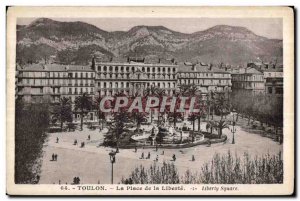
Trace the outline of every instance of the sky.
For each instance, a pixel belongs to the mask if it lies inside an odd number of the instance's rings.
[[[269,38],[276,39],[282,39],[283,35],[282,24],[282,18],[50,18],[58,21],[80,21],[95,25],[95,26],[106,31],[127,31],[133,27],[138,25],[159,26],[164,26],[172,30],[177,31],[183,33],[191,33],[205,30],[209,28],[217,25],[221,25],[240,26],[245,27],[254,32],[255,34]],[[36,19],[32,18],[19,18],[16,24],[23,25],[27,25]]]

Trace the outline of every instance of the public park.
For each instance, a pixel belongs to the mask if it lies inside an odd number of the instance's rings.
[[[16,182],[46,184],[101,184],[174,183],[283,183],[283,164],[282,155],[283,149],[282,110],[273,109],[282,104],[279,98],[269,97],[261,95],[252,96],[247,98],[245,94],[225,95],[227,94],[212,93],[204,99],[196,94],[199,98],[196,105],[199,109],[197,113],[189,112],[170,112],[158,113],[153,110],[147,113],[136,111],[128,113],[125,107],[108,115],[101,112],[98,107],[101,96],[93,100],[85,94],[75,99],[75,111],[79,112],[81,118],[76,121],[72,119],[72,106],[66,98],[61,99],[60,103],[54,106],[46,104],[29,106],[19,103],[16,109],[18,116],[17,123],[21,124],[17,128],[17,140],[31,146],[30,150],[15,149],[17,153],[22,152],[33,157],[26,159],[26,164],[34,164],[29,168],[16,171]],[[87,114],[91,110],[96,110],[100,121],[89,121]],[[36,132],[44,133],[39,138],[33,137]],[[33,135],[27,135],[23,134],[26,129]],[[185,93],[191,93],[192,85],[190,89]],[[106,107],[111,107],[116,103],[112,103]],[[156,94],[160,93],[158,88]],[[179,107],[180,103],[174,105]],[[21,157],[20,162],[25,159]],[[125,96],[119,94],[115,96]]]

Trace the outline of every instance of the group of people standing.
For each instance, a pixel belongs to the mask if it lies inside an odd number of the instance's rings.
[[[58,155],[53,153],[52,156],[52,161],[57,161],[57,159]]]

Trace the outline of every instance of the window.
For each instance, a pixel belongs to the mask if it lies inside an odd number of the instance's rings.
[[[272,87],[268,87],[268,93],[271,94],[272,94]]]
[[[275,93],[278,94],[283,94],[283,88],[279,87],[275,89]]]

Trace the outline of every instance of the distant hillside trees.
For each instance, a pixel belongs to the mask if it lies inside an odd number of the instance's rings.
[[[61,63],[71,64],[84,65],[88,65],[92,60],[95,54],[100,55],[108,55],[113,58],[113,54],[109,52],[103,48],[94,44],[92,45],[85,46],[81,46],[77,49],[78,48],[68,48],[57,52],[57,61]]]
[[[49,46],[45,44],[37,44],[39,45],[34,44],[29,46],[25,46],[18,44],[16,50],[16,58],[17,58],[16,62],[21,65],[28,63],[35,63],[39,62],[48,63],[49,59],[50,59],[51,55],[55,55],[56,51],[54,48]]]

